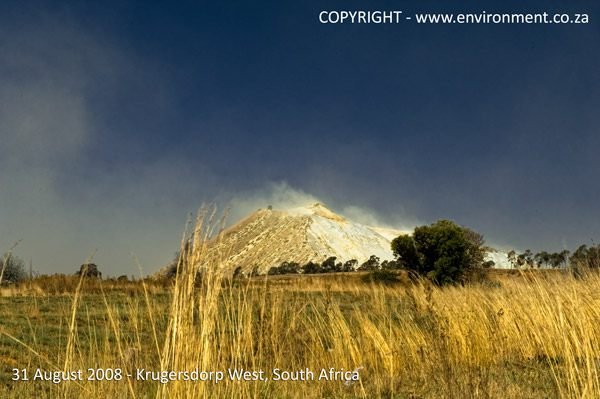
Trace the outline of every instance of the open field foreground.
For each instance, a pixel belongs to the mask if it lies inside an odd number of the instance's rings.
[[[592,275],[580,280],[558,273],[547,275],[534,273],[495,276],[496,283],[467,287],[436,288],[423,284],[377,285],[344,275],[287,279],[263,279],[230,283],[211,273],[203,286],[194,288],[189,276],[181,275],[176,287],[144,286],[140,283],[122,283],[122,287],[110,287],[111,282],[85,282],[72,293],[59,295],[29,294],[25,286],[18,295],[0,297],[1,320],[0,355],[3,364],[0,393],[3,398],[42,397],[222,397],[257,398],[349,397],[435,398],[440,397],[591,398],[599,396],[600,277]],[[224,371],[225,377],[219,382],[172,381],[167,383],[139,379],[135,369],[179,371],[187,370]],[[82,380],[56,383],[31,380],[37,368],[46,371],[82,371]],[[360,381],[318,380],[321,368],[330,369],[359,370]],[[287,371],[314,370],[315,381],[273,381],[273,368]],[[87,381],[88,368],[121,369],[121,381]],[[264,370],[265,381],[231,381],[227,369]],[[13,382],[11,368],[27,369],[29,381]]]

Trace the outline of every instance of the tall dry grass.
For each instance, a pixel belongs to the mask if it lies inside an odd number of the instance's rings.
[[[46,397],[269,398],[370,398],[374,397],[421,398],[600,398],[600,277],[592,272],[576,279],[567,273],[544,274],[531,272],[505,277],[493,284],[441,288],[422,283],[387,286],[365,283],[358,279],[278,279],[262,278],[246,281],[231,281],[219,263],[205,257],[210,215],[204,214],[193,229],[178,266],[178,273],[167,293],[168,304],[158,301],[142,280],[142,289],[119,300],[105,292],[103,296],[104,312],[96,313],[83,306],[84,288],[71,293],[70,312],[65,309],[64,335],[56,347],[57,355],[38,352],[34,338],[26,339],[3,329],[2,333],[22,346],[31,366],[62,370],[94,367],[117,368],[134,373],[117,382],[72,382],[55,385],[13,383],[0,392],[3,397]],[[179,381],[164,383],[136,380],[134,371],[138,368],[172,371],[194,370],[225,371],[232,369],[263,370],[268,378],[274,368],[291,371],[310,369],[318,376],[320,369],[358,370],[360,381],[258,381],[242,382],[225,379],[219,383]]]

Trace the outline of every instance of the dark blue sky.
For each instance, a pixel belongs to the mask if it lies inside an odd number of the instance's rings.
[[[0,7],[0,167],[0,249],[8,249],[16,239],[24,239],[17,252],[43,271],[69,271],[97,247],[98,262],[115,275],[132,267],[129,252],[137,254],[150,271],[171,257],[187,215],[205,201],[237,205],[236,218],[264,200],[279,203],[316,196],[340,212],[354,207],[370,217],[398,226],[449,218],[481,231],[491,243],[520,248],[559,249],[600,240],[600,159],[597,154],[600,143],[600,2],[477,2],[377,2],[231,2],[216,4],[198,2],[163,2],[4,2]],[[588,25],[420,25],[406,21],[396,25],[323,25],[318,22],[319,10],[402,9],[407,16],[419,12],[542,12],[589,13]]]

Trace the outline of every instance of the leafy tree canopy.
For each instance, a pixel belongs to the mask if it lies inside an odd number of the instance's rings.
[[[413,236],[402,235],[392,240],[392,251],[403,267],[420,275],[428,278],[437,284],[460,283],[467,281],[489,265],[484,261],[485,252],[483,236],[467,228],[448,220],[441,220],[432,224],[415,228]]]

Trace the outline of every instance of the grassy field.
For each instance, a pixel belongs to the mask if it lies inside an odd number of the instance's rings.
[[[465,287],[438,288],[425,283],[402,282],[389,285],[367,282],[358,274],[349,274],[288,278],[259,278],[232,282],[223,278],[216,267],[202,263],[202,243],[196,242],[184,259],[178,279],[171,283],[88,281],[73,278],[51,285],[50,280],[1,290],[0,304],[0,398],[56,397],[75,398],[153,397],[168,398],[212,397],[219,398],[507,398],[600,398],[600,277],[593,274],[575,280],[568,272],[543,273],[534,271],[512,274],[495,273],[491,282]],[[138,369],[157,372],[201,370],[208,381],[152,381],[152,375],[139,379]],[[229,377],[228,370],[251,370],[258,381],[237,381]],[[315,376],[304,381],[275,381],[274,369],[290,372],[290,376],[309,377],[310,370]],[[66,372],[77,381],[58,382],[34,380],[36,370],[39,377],[56,377],[50,372]],[[323,368],[328,375],[330,369],[357,372],[337,375],[337,379],[318,379]],[[27,370],[28,381],[12,381],[14,368]],[[205,278],[200,285],[193,277],[201,269]],[[98,380],[89,382],[90,372]]]

